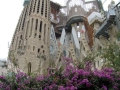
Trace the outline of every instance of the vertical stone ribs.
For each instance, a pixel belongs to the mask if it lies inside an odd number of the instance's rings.
[[[37,71],[39,60],[41,60],[41,67],[43,67],[40,72],[47,70],[46,68],[49,67],[49,63],[45,63],[49,61],[49,33],[50,21],[49,17],[50,13],[50,0],[30,0],[30,3],[24,5],[24,7],[16,28],[16,30],[14,34],[13,39],[9,52],[14,51],[15,51],[14,54],[16,60],[17,58],[18,62],[19,68],[24,71],[27,72],[28,69],[24,69],[29,62],[32,64],[31,71]],[[44,69],[46,70],[43,70]]]

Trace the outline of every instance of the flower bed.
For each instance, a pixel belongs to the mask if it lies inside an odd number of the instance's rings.
[[[0,90],[120,90],[120,79],[118,71],[117,74],[113,69],[109,68],[105,68],[101,70],[91,70],[88,64],[89,64],[89,62],[85,65],[88,65],[84,68],[83,69],[75,67],[72,64],[71,66],[72,60],[68,58],[65,59],[64,59],[66,63],[65,69],[63,70],[58,70],[54,73],[49,74],[45,76],[41,75],[37,76],[29,76],[26,74],[22,72],[18,71],[18,73],[14,73],[10,76],[0,76]]]

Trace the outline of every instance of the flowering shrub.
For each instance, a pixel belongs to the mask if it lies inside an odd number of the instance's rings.
[[[0,76],[0,90],[120,90],[120,73],[117,72],[117,74],[113,69],[109,68],[105,68],[101,70],[94,70],[94,71],[90,69],[90,62],[87,62],[85,68],[82,69],[77,67],[78,66],[74,67],[74,66],[71,59],[69,58],[64,58],[65,63],[66,65],[64,70],[58,70],[54,73],[49,74],[45,76],[42,75],[38,76],[29,76],[26,74],[22,72],[18,71],[18,73],[14,73],[10,76]]]

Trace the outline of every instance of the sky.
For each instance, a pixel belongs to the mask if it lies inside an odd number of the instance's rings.
[[[1,11],[0,18],[0,59],[7,59],[8,51],[8,46],[9,46],[13,35],[17,24],[18,22],[19,17],[23,8],[23,1],[25,0],[0,0],[0,13]],[[62,5],[64,5],[64,0],[51,0],[58,3]],[[107,7],[111,0],[107,0],[106,3],[104,3],[103,7],[104,5],[105,10],[107,10]],[[115,0],[116,4],[119,0]]]

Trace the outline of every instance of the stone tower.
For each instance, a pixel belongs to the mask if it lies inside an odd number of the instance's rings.
[[[49,42],[50,24],[50,0],[25,0],[23,6],[24,4],[24,7],[19,19],[18,24],[15,31],[11,44],[9,52],[9,59],[14,61],[17,65],[17,67],[21,70],[22,70],[27,73],[32,72],[36,72],[43,73],[43,70],[46,69],[47,71],[47,67],[49,67],[48,63],[49,61]]]

